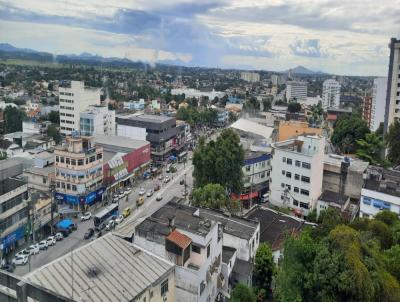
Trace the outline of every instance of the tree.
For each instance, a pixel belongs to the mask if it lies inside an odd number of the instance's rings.
[[[219,209],[226,206],[229,200],[229,198],[226,193],[225,188],[218,184],[208,184],[203,187],[195,189],[193,192],[193,199],[192,203],[196,206],[200,206],[208,208]]]
[[[266,292],[269,292],[271,285],[272,278],[274,271],[274,263],[271,248],[265,243],[261,243],[258,248],[256,253],[255,258],[253,273],[253,280],[254,280],[253,284],[258,288],[266,290]]]
[[[50,111],[50,113],[48,115],[48,120],[54,124],[60,124],[60,117],[59,112],[55,111]]]
[[[385,252],[385,264],[388,271],[400,282],[400,245],[395,245],[390,249],[386,251]]]
[[[377,134],[373,132],[371,133],[367,133],[364,139],[360,139],[356,141],[357,148],[356,155],[361,159],[369,162],[374,165],[380,165],[382,162],[381,153],[384,148],[384,144],[382,136],[377,135]]]
[[[388,158],[393,165],[396,166],[400,164],[400,121],[396,120],[390,125],[389,130],[385,138],[387,143],[388,149]]]
[[[209,144],[205,145],[204,141],[199,143],[198,147],[194,153],[193,158],[193,162],[194,168],[193,175],[197,187],[202,187],[210,183],[220,184],[226,188],[229,193],[238,193],[241,191],[243,183],[242,166],[244,159],[244,151],[240,144],[240,139],[238,135],[234,130],[229,128],[222,131],[222,132],[215,142],[211,141]]]
[[[4,125],[5,133],[9,133],[18,131],[22,131],[22,122],[26,115],[24,110],[16,108],[11,106],[7,106],[4,111]]]
[[[341,117],[340,117],[335,126],[331,139],[332,143],[343,153],[353,153],[357,151],[356,141],[360,140],[365,138],[366,134],[370,132],[366,122],[356,115],[346,115]]]
[[[233,302],[254,302],[256,301],[256,297],[252,289],[244,284],[238,283],[234,288],[232,292],[230,301]]]
[[[59,131],[54,125],[50,125],[47,130],[47,136],[52,137],[56,143],[57,144],[59,144],[61,141],[61,136]]]
[[[301,111],[301,105],[299,103],[295,102],[290,102],[288,105],[288,106],[287,110],[292,113],[296,113]]]

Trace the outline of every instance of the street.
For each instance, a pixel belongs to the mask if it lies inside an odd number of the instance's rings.
[[[128,217],[117,227],[116,232],[120,228],[124,228],[124,226],[137,221],[149,215],[166,203],[174,196],[183,197],[184,185],[179,184],[180,180],[184,178],[186,172],[186,177],[187,189],[189,193],[193,186],[192,175],[193,166],[189,158],[185,165],[182,163],[173,164],[177,169],[177,173],[166,173],[164,166],[163,177],[169,174],[170,182],[165,183],[157,178],[145,180],[137,183],[128,197],[128,202],[125,197],[119,200],[119,212],[121,213],[128,206],[132,208],[132,214]],[[93,227],[93,219],[82,222],[78,219],[74,219],[78,226],[78,229],[62,240],[57,242],[55,246],[50,246],[47,250],[41,251],[39,254],[31,256],[29,263],[23,266],[17,266],[14,273],[21,276],[26,274],[33,270],[42,266],[90,242],[96,238],[96,235],[89,240],[84,240],[84,233],[91,227]],[[141,187],[145,188],[147,193],[147,189],[154,189],[156,184],[160,184],[161,188],[150,197],[145,197],[144,205],[137,207],[136,202],[139,196],[139,191]],[[156,195],[161,194],[163,198],[160,202],[156,201]],[[92,214],[93,215],[97,212],[101,211],[102,207]]]

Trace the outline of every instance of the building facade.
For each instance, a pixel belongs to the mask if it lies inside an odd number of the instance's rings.
[[[341,86],[339,82],[333,79],[328,79],[323,82],[322,101],[322,105],[324,110],[326,110],[329,108],[338,109],[340,106],[340,92]]]
[[[81,136],[67,136],[66,140],[66,144],[56,148],[54,152],[55,156],[55,182],[56,188],[55,197],[58,202],[68,204],[82,210],[98,201],[101,201],[105,190],[103,186],[103,148],[92,144],[92,138]]]
[[[139,99],[138,101],[134,101],[126,102],[123,103],[124,109],[131,110],[144,110],[145,106],[145,102],[144,99]]]
[[[376,131],[380,124],[384,122],[385,114],[385,107],[387,88],[387,77],[382,77],[374,79],[372,95],[371,116],[370,131]]]
[[[242,72],[241,75],[241,79],[247,82],[255,83],[260,81],[260,77],[259,73],[251,72]]]
[[[369,128],[371,128],[372,114],[372,97],[370,96],[365,96],[363,97],[362,112],[362,118],[367,124]]]
[[[272,204],[293,209],[296,215],[307,216],[309,212],[314,206],[322,191],[323,164],[325,144],[325,138],[320,136],[313,136],[300,136],[297,138],[273,144],[273,158],[271,162],[272,170],[270,184],[270,200]]]
[[[287,101],[291,101],[296,100],[300,101],[301,100],[303,101],[307,99],[307,82],[295,81],[288,81],[286,84],[286,97]]]
[[[385,134],[389,129],[390,125],[396,120],[400,118],[400,67],[400,39],[392,38],[389,44],[390,54],[389,61],[387,88],[384,128]]]
[[[71,81],[64,83],[60,83],[59,88],[59,101],[60,123],[60,133],[63,135],[70,135],[74,131],[80,131],[80,113],[85,110],[91,105],[100,105],[100,89],[94,88],[89,88],[85,87],[84,82],[78,81]]]
[[[115,135],[115,110],[109,110],[107,106],[93,105],[88,107],[88,109],[80,113],[80,131],[81,135],[87,136],[91,136],[99,134],[102,135],[109,135],[107,136]]]

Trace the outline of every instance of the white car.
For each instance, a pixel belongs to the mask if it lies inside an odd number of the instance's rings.
[[[61,232],[57,232],[59,233],[56,233],[54,237],[55,237],[56,241],[60,241],[63,240],[64,237],[62,233]]]
[[[146,193],[145,188],[141,187],[139,191],[139,195],[144,195]]]
[[[132,189],[131,187],[126,187],[125,190],[125,194],[127,195],[131,193]]]
[[[162,180],[163,179],[163,175],[161,173],[158,178],[160,180]]]
[[[16,255],[12,261],[13,264],[16,265],[25,265],[28,261],[28,256],[26,255]]]
[[[120,215],[115,219],[115,223],[120,224],[124,219],[123,215]]]
[[[14,256],[30,256],[30,251],[27,249],[23,249],[25,250],[22,250],[15,254],[17,255]]]
[[[50,236],[47,238],[47,242],[48,246],[53,246],[55,245],[57,240],[56,239],[54,236]]]
[[[164,183],[168,183],[170,180],[169,176],[166,176],[164,180]]]
[[[125,196],[125,192],[122,188],[118,193],[118,197],[121,198],[123,198]]]
[[[85,212],[81,217],[81,221],[84,221],[89,220],[93,217],[92,216],[91,212]]]
[[[39,247],[40,250],[44,250],[48,248],[48,245],[46,240],[43,240],[38,243]]]
[[[146,197],[151,197],[152,196],[154,192],[153,189],[149,189],[146,194],[148,196]]]
[[[114,203],[118,203],[119,199],[118,193],[117,195],[116,193],[113,197],[112,202]]]
[[[110,231],[110,230],[114,228],[115,224],[115,221],[114,220],[110,220],[107,224],[106,226],[106,230]]]
[[[30,255],[35,255],[39,253],[39,246],[36,244],[32,244],[34,245],[30,245],[27,249],[29,251]]]
[[[159,193],[156,197],[157,202],[158,201],[161,201],[162,199],[162,195],[160,194]]]

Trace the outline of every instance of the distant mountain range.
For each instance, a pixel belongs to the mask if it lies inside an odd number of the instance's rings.
[[[67,64],[69,63],[73,64],[77,63],[97,65],[104,64],[108,64],[121,67],[123,66],[139,68],[146,68],[150,65],[148,62],[134,61],[126,58],[108,57],[110,58],[103,57],[99,55],[95,55],[85,52],[78,55],[74,54],[55,55],[51,53],[33,50],[34,49],[19,48],[7,43],[0,43],[0,63],[2,59],[10,59],[33,60],[43,62],[49,62],[54,63],[54,62]],[[282,73],[288,73],[289,71],[294,74],[303,75],[311,75],[324,74],[323,72],[310,70],[302,66],[295,67]],[[185,62],[178,60],[165,60],[156,62],[156,66],[170,66],[185,67]],[[242,69],[251,69],[250,65]],[[232,66],[228,69],[239,69]]]

